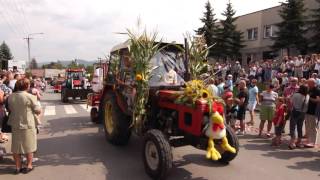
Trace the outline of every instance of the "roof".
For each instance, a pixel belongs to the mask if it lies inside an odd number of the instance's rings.
[[[128,48],[130,44],[129,40],[128,40],[123,43],[119,44],[115,46],[111,49],[111,53],[125,48]]]
[[[75,69],[68,68],[67,70],[66,68],[66,72],[82,72],[85,70],[83,68],[79,68]]]
[[[115,52],[116,51],[120,51],[118,50],[129,48],[130,44],[130,41],[128,40],[124,41],[126,42],[117,45],[112,48],[110,52],[111,52],[111,54]],[[164,46],[168,46],[169,48],[171,47],[172,49],[172,46],[170,45],[179,46],[182,48],[185,47],[181,44],[173,43],[161,42],[161,43],[160,47]],[[155,42],[158,43],[160,42]]]
[[[249,15],[261,12],[270,10],[271,9],[278,8],[282,6],[280,5],[276,5],[278,6],[275,6],[268,8],[256,11],[241,15],[236,17],[237,18],[238,18]]]

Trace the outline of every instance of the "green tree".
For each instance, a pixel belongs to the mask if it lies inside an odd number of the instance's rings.
[[[91,81],[93,77],[94,73],[94,66],[92,65],[88,65],[88,67],[87,65],[85,69],[87,74],[90,74],[89,81]]]
[[[217,32],[218,26],[216,25],[217,19],[215,18],[215,14],[213,13],[213,9],[209,1],[210,0],[208,0],[206,4],[205,5],[205,12],[203,13],[203,17],[200,19],[203,24],[204,25],[194,32],[198,33],[196,34],[199,35],[203,35],[205,38],[206,43],[208,47],[213,45],[215,42],[217,40],[215,40]],[[213,47],[209,49],[209,53],[208,56],[210,57],[214,57],[215,55],[215,47],[213,46]]]
[[[65,68],[59,60],[56,62],[50,62],[49,64],[45,64],[41,67],[44,69],[64,69]]]
[[[287,0],[281,4],[282,8],[279,12],[280,17],[282,18],[282,22],[276,24],[278,30],[276,33],[276,37],[273,38],[275,41],[272,47],[274,50],[278,50],[285,49],[287,50],[288,55],[290,55],[290,50],[293,48],[298,50],[301,54],[305,54],[308,48],[307,39],[303,36],[307,33],[306,24],[307,17],[304,14],[306,11],[303,0]]]
[[[7,71],[8,67],[8,61],[13,59],[13,57],[10,49],[8,45],[3,41],[3,42],[0,46],[0,55],[1,65],[1,69],[6,69]]]
[[[35,58],[32,58],[31,62],[30,63],[30,69],[37,69],[38,68],[38,64]]]
[[[224,15],[226,19],[221,21],[221,25],[218,30],[217,33],[216,43],[215,48],[218,53],[217,52],[217,57],[220,59],[231,59],[235,60],[241,56],[240,50],[244,47],[243,42],[243,33],[240,31],[238,31],[235,22],[238,18],[234,17],[236,12],[233,8],[231,3],[229,2],[227,5],[227,9],[222,13],[223,17]]]
[[[313,52],[320,52],[320,0],[316,0],[318,3],[318,8],[310,10],[312,11],[311,18],[313,19],[309,22],[311,22],[311,30],[312,30],[314,34],[311,39],[313,40],[311,41],[310,42],[310,48],[311,48]]]
[[[85,68],[85,65],[81,64],[78,64],[76,58],[73,62],[72,60],[71,62],[68,66],[68,68]]]

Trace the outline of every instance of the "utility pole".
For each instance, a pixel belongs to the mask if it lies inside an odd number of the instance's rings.
[[[28,62],[26,63],[26,67],[30,68],[31,61],[31,57],[30,48],[31,50],[30,45],[30,40],[34,38],[31,38],[31,36],[41,34],[45,34],[43,33],[30,33],[32,34],[27,34],[29,35],[25,38],[23,38],[27,41],[28,53]]]
[[[31,60],[30,51],[30,39],[34,39],[32,38],[30,38],[29,35],[25,38],[23,39],[26,39],[27,43],[28,53],[28,62],[26,64],[29,69],[30,67],[29,68]]]

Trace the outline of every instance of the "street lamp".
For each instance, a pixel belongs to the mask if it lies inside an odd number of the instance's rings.
[[[30,50],[30,39],[34,39],[30,37],[33,37],[31,36],[38,35],[42,35],[45,33],[40,32],[42,33],[35,33],[27,34],[29,35],[25,38],[23,39],[26,39],[28,48],[28,63],[26,63],[27,65],[27,67],[29,67],[31,62],[31,57],[30,53],[31,55]]]

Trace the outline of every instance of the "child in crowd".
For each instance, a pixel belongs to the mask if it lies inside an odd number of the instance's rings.
[[[275,136],[272,140],[272,146],[279,146],[281,143],[282,132],[284,128],[285,124],[285,118],[287,111],[287,107],[285,103],[285,99],[283,97],[279,97],[281,98],[278,98],[276,107],[276,111],[275,115],[273,119],[273,123],[275,128],[275,132],[276,138]]]
[[[238,107],[236,103],[234,101],[233,97],[228,97],[230,98],[227,98],[225,102],[226,104],[226,123],[231,126],[234,130],[236,130],[235,128],[235,124],[237,115]]]
[[[35,96],[36,96],[37,100],[39,106],[41,107],[40,101],[41,97],[41,93],[40,92],[36,87],[36,85],[34,81],[32,81],[30,85],[30,91],[29,93]],[[42,115],[35,115],[37,130],[38,132],[38,129],[41,124],[40,116]]]

